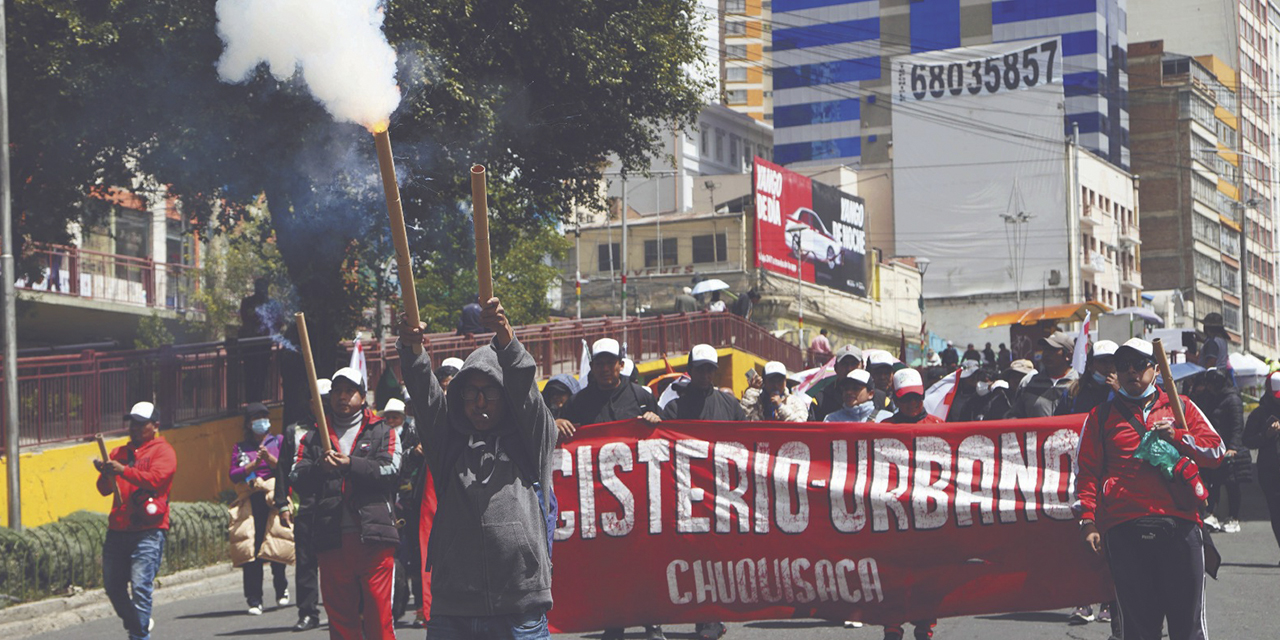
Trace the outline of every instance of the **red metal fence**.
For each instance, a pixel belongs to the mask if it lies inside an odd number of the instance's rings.
[[[165,426],[233,413],[243,406],[246,386],[262,389],[268,403],[282,400],[278,354],[282,348],[268,337],[221,342],[175,346],[152,350],[97,352],[88,349],[80,354],[23,358],[19,362],[19,418],[21,447],[87,438],[96,433],[124,432],[123,416],[134,401],[154,400]],[[780,360],[793,370],[803,368],[802,351],[731,313],[697,313],[627,319],[603,318],[518,327],[517,336],[537,362],[540,377],[577,372],[584,340],[589,344],[604,336],[626,342],[629,356],[639,362],[687,353],[696,343],[732,346],[771,360]],[[465,357],[492,336],[429,335],[428,350],[436,364],[448,357]],[[387,366],[399,366],[392,340],[380,345],[370,340],[363,342],[371,385],[378,380]]]
[[[150,259],[95,252],[74,247],[49,246],[35,249],[33,257],[43,266],[41,278],[17,281],[18,287],[30,290],[154,308],[183,309],[189,306],[188,296],[195,291],[199,284],[196,269],[181,265],[158,263]]]

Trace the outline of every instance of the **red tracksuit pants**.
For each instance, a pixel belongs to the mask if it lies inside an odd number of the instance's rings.
[[[343,533],[342,547],[319,553],[321,591],[329,620],[330,640],[395,640],[392,606],[392,594],[395,565],[395,545],[368,545],[361,543],[357,533]]]

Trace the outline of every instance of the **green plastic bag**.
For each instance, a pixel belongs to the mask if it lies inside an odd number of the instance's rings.
[[[1173,476],[1173,467],[1183,457],[1172,444],[1162,438],[1154,431],[1147,431],[1143,436],[1140,444],[1135,452],[1134,457],[1145,461],[1158,469],[1167,480],[1171,480]]]

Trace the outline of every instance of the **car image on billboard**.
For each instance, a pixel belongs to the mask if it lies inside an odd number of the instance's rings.
[[[788,236],[788,242],[792,256],[797,256],[807,261],[825,265],[829,270],[844,263],[844,248],[834,237],[818,215],[810,208],[800,207],[788,217],[784,229]]]

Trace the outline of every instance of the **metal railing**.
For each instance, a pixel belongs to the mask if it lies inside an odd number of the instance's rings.
[[[17,287],[29,290],[152,308],[171,309],[188,309],[188,297],[200,285],[196,269],[188,266],[155,262],[149,259],[95,252],[74,247],[42,246],[33,250],[31,257],[41,265],[42,275],[38,278],[18,280]]]
[[[155,402],[164,426],[231,414],[243,407],[248,397],[274,403],[283,400],[280,367],[281,346],[269,336],[129,351],[84,351],[78,354],[27,357],[18,360],[20,447],[90,438],[96,433],[121,433],[127,428],[122,417],[134,401],[147,400]],[[695,313],[621,319],[611,317],[517,327],[516,335],[537,363],[540,377],[577,372],[584,340],[589,344],[605,336],[627,343],[628,354],[638,362],[685,354],[696,344],[705,343],[720,347],[732,346],[767,359],[781,361],[794,371],[803,368],[802,350],[770,334],[767,330],[730,313]],[[449,357],[464,357],[491,339],[491,335],[428,335],[428,350],[436,364]],[[373,340],[362,341],[371,387],[388,367],[398,367],[398,358],[391,338],[380,345]]]

